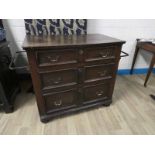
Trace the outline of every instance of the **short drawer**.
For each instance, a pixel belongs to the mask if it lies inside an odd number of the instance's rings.
[[[111,59],[115,58],[115,47],[111,47],[111,46],[109,47],[104,47],[90,48],[84,49],[85,56],[85,60],[86,62],[97,61],[107,59]]]
[[[61,70],[57,71],[47,72],[40,73],[40,74],[42,89],[46,89],[58,87],[70,85],[74,85],[77,84],[78,78],[77,80],[78,76],[77,73],[78,75],[78,73],[76,69],[70,69],[68,70]]]
[[[54,50],[40,51],[36,52],[37,62],[39,66],[46,66],[57,65],[68,64],[77,63],[78,55],[78,51],[75,49],[64,49],[62,50]]]
[[[108,99],[109,89],[110,86],[109,83],[107,83],[103,84],[90,86],[84,88],[84,104],[90,103],[92,102],[96,102],[102,100]]]
[[[73,90],[68,90],[60,92],[52,93],[51,93],[44,95],[45,104],[46,108],[46,112],[48,113],[62,110],[71,108],[77,106],[77,98],[78,100],[77,90],[75,89],[71,89]]]
[[[85,67],[85,82],[89,82],[97,80],[107,79],[108,78],[112,78],[112,74],[114,70],[114,63],[110,63],[112,64],[102,65],[94,65],[96,66]]]

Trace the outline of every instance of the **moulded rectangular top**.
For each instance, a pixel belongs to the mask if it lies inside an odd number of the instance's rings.
[[[30,49],[37,49],[42,48],[57,47],[74,46],[92,45],[105,44],[122,44],[126,42],[115,38],[113,38],[105,35],[99,34],[88,34],[86,35],[70,35],[66,36],[62,35],[52,36],[53,35],[43,36],[37,36],[27,35],[25,38],[23,45],[23,47],[25,50]]]

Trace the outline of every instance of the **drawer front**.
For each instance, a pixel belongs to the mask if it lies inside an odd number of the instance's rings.
[[[109,89],[109,84],[107,83],[103,84],[93,86],[85,87],[84,90],[84,104],[90,103],[92,102],[96,102],[102,100],[108,99]]]
[[[73,49],[74,50],[70,49],[65,49],[63,50],[55,50],[41,51],[37,52],[37,61],[39,66],[46,66],[57,65],[66,64],[77,63],[78,55],[78,51]]]
[[[114,64],[110,64],[108,65],[101,65],[86,67],[85,70],[85,82],[89,82],[97,80],[107,79],[108,78],[112,78],[112,73],[114,69],[112,68],[114,68]]]
[[[77,84],[77,79],[78,81],[77,76],[78,78],[77,71],[76,69],[71,69],[69,70],[65,70],[57,71],[42,73],[40,74],[42,85],[42,89],[45,89],[58,87],[70,85],[74,85]]]
[[[87,62],[96,61],[108,59],[112,59],[115,58],[115,47],[98,47],[96,48],[88,48],[84,50],[85,56],[85,61]]]
[[[76,89],[71,89],[73,90],[69,90],[61,92],[53,93],[45,95],[44,95],[46,110],[47,113],[68,109],[74,107],[78,105],[76,104],[77,102],[78,97]]]

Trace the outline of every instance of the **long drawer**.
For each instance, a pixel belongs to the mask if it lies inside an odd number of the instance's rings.
[[[80,68],[70,69],[66,69],[53,71],[42,72],[40,73],[41,85],[42,90],[50,89],[60,87],[69,86],[73,86],[77,84],[93,82],[98,81],[102,81],[106,79],[111,79],[114,69],[114,65],[112,62],[111,64],[107,64],[91,66],[84,66],[83,68],[79,69]]]
[[[105,82],[100,84],[94,85],[85,86],[79,87],[73,87],[72,89],[60,91],[54,91],[44,94],[43,93],[43,97],[45,102],[46,111],[47,113],[59,111],[72,108],[81,106],[84,104],[90,104],[96,102],[101,102],[105,100],[109,99],[110,81],[111,80],[106,80],[108,81],[103,81]],[[79,91],[80,90],[82,91]]]
[[[57,66],[69,64],[85,63],[94,62],[98,61],[99,62],[105,63],[106,61],[111,62],[108,60],[114,59],[115,57],[115,47],[107,46],[105,47],[97,47],[99,48],[94,47],[90,48],[74,49],[65,49],[49,50],[43,51],[45,50],[37,51],[36,54],[36,58],[38,66],[42,67],[47,66]]]

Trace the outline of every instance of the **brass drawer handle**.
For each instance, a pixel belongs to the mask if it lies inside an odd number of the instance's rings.
[[[62,81],[62,77],[59,77],[56,81],[52,80],[53,82],[53,84],[60,84]]]
[[[54,57],[50,56],[46,57],[48,58],[50,62],[55,63],[53,62],[58,62],[60,57],[61,56],[56,56]]]
[[[108,56],[108,52],[104,53],[106,52],[101,52],[99,53],[102,58],[106,58]]]
[[[99,72],[100,77],[102,77],[106,75],[107,71],[106,70],[102,72]]]
[[[97,91],[96,94],[98,97],[102,96],[104,92],[102,91]]]
[[[62,104],[62,100],[58,100],[60,101],[54,101],[54,105],[57,106],[63,105]]]
[[[83,50],[80,50],[79,53],[81,55],[83,55]]]

